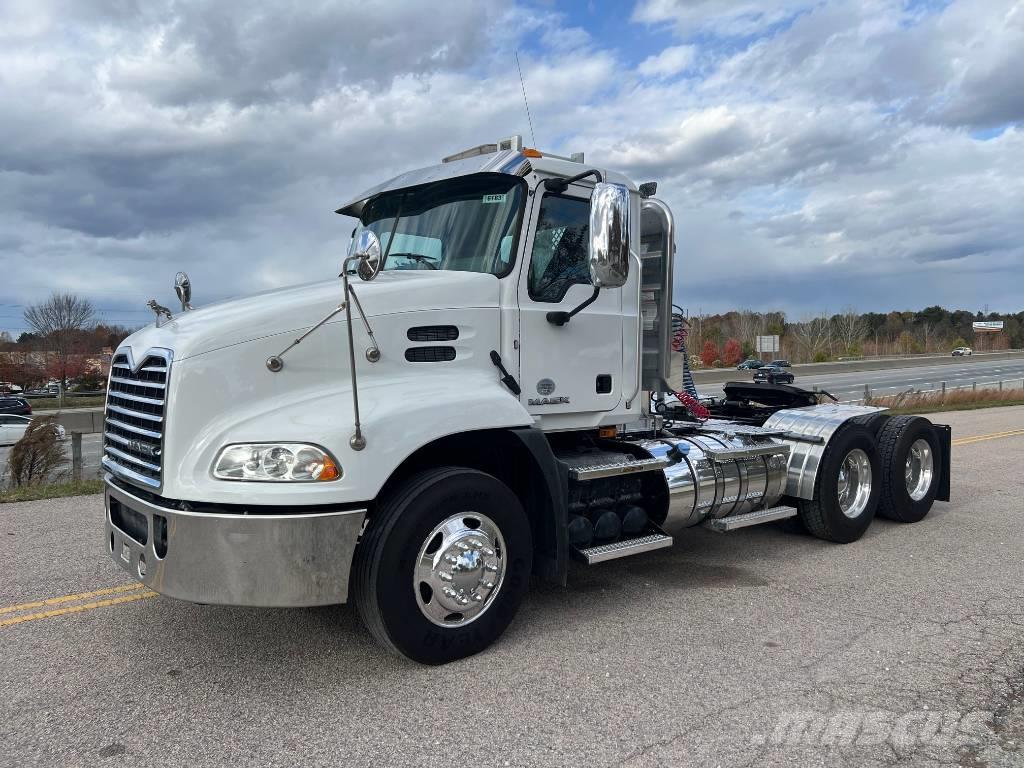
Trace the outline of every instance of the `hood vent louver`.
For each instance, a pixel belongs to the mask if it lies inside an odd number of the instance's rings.
[[[408,328],[407,337],[410,341],[419,342],[434,342],[453,341],[459,339],[459,331],[456,326],[448,325],[438,325],[434,326],[421,326]]]
[[[424,346],[422,347],[412,347],[405,350],[405,359],[410,362],[436,363],[437,362],[449,362],[455,360],[456,356],[456,351],[454,347],[446,346]]]

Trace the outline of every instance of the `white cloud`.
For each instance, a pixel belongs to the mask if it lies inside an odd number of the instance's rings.
[[[655,77],[670,77],[680,73],[690,68],[694,62],[696,55],[696,47],[689,45],[680,45],[666,48],[658,54],[648,57],[638,67],[638,71],[641,75]]]

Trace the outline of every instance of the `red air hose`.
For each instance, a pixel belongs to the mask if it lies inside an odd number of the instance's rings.
[[[690,394],[683,392],[672,392],[679,401],[690,413],[695,418],[700,421],[707,421],[710,417],[710,413],[708,409]]]

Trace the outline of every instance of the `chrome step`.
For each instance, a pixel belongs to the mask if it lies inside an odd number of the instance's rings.
[[[631,461],[625,461],[573,467],[569,467],[569,478],[573,480],[584,481],[608,477],[635,473],[656,470],[669,466],[670,461],[660,458],[648,458]]]
[[[706,447],[704,452],[708,459],[715,463],[721,464],[732,460],[754,458],[765,456],[778,455],[789,456],[791,448],[788,444],[775,443],[770,445],[754,446],[746,448],[730,450],[714,450]]]
[[[792,507],[778,506],[749,513],[717,519],[708,519],[702,525],[711,530],[724,533],[741,528],[790,518],[797,514],[797,509]]]
[[[592,564],[629,556],[672,546],[673,538],[659,530],[638,538],[623,540],[613,543],[594,546],[582,549],[574,549],[574,554],[588,564]]]

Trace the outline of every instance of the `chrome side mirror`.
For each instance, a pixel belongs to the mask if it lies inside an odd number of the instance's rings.
[[[182,306],[182,311],[193,309],[190,304],[191,296],[191,284],[188,275],[184,272],[178,272],[175,277],[175,292]]]
[[[351,255],[358,259],[357,272],[360,278],[365,281],[373,280],[379,273],[383,266],[382,252],[379,239],[373,231],[364,228],[360,233],[354,244],[354,253]]]
[[[620,184],[602,182],[596,184],[591,199],[589,261],[591,281],[596,288],[615,288],[624,285],[629,275],[630,244],[630,223],[629,219],[630,203],[628,187]]]

